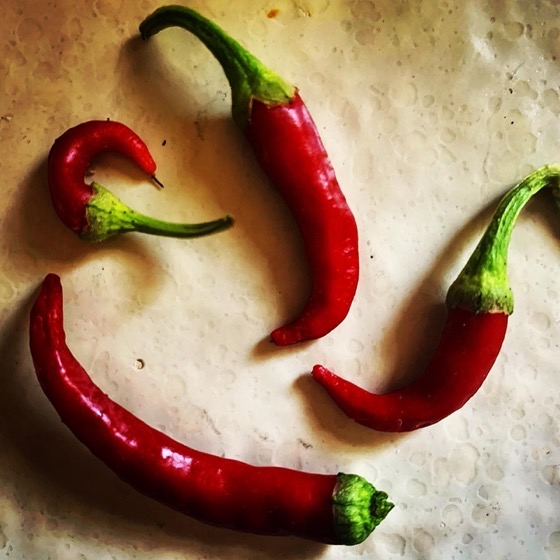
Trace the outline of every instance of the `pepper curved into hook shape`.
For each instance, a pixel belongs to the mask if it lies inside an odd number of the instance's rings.
[[[332,165],[314,122],[297,89],[264,65],[216,24],[191,9],[181,6],[163,6],[150,15],[140,24],[141,36],[146,39],[169,27],[178,26],[192,33],[203,42],[222,66],[231,87],[233,119],[245,134],[258,162],[282,196],[293,215],[302,237],[311,275],[311,293],[299,314],[288,324],[274,330],[270,336],[276,345],[284,346],[325,336],[340,324],[348,314],[356,292],[359,275],[358,233],[355,218],[341,190]]]
[[[547,165],[533,172],[507,193],[500,202],[488,227],[471,257],[449,290],[447,297],[448,315],[439,344],[431,360],[421,375],[407,387],[384,394],[374,394],[340,377],[320,364],[313,367],[312,377],[324,387],[338,406],[353,420],[372,429],[391,432],[405,432],[434,424],[461,408],[477,391],[485,380],[499,353],[506,333],[508,317],[513,311],[513,296],[507,277],[507,256],[512,229],[519,214],[530,198],[544,187],[552,187],[557,194],[559,187],[560,165]]]
[[[361,476],[341,473],[337,475],[316,474],[278,467],[256,466],[194,450],[151,427],[112,400],[98,388],[67,346],[63,323],[63,296],[60,278],[50,273],[44,280],[30,316],[30,346],[37,377],[43,390],[62,420],[80,441],[123,480],[140,492],[170,507],[211,525],[264,535],[292,535],[325,543],[351,545],[363,542],[394,506],[387,499],[387,494],[377,490]]]
[[[186,238],[199,237],[220,231],[233,225],[233,220],[228,216],[212,221],[196,224],[169,223],[146,216],[131,209],[104,187],[95,182],[87,184],[84,179],[93,158],[104,152],[116,152],[130,159],[144,172],[161,186],[155,175],[156,165],[145,143],[130,128],[119,122],[94,120],[82,123],[68,130],[55,141],[48,155],[48,180],[51,197],[55,210],[61,221],[81,238],[90,241],[101,241],[121,233],[135,231],[163,236]]]

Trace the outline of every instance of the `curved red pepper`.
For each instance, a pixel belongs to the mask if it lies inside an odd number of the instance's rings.
[[[315,365],[312,374],[314,379],[324,386],[329,394],[346,414],[358,423],[377,430],[392,432],[404,432],[434,424],[460,408],[477,392],[494,363],[500,351],[507,330],[508,315],[504,313],[491,313],[477,314],[461,308],[450,309],[437,350],[422,374],[412,383],[401,389],[384,394],[373,394],[340,377],[321,365]]]
[[[321,337],[332,331],[347,316],[357,289],[359,273],[358,236],[356,222],[337,181],[333,167],[314,123],[296,88],[289,84],[265,66],[219,27],[193,10],[180,6],[167,6],[158,9],[144,20],[139,27],[144,40],[169,27],[178,26],[191,32],[203,42],[222,65],[232,89],[232,112],[234,120],[245,133],[259,163],[270,178],[290,208],[302,235],[311,273],[311,293],[304,307],[296,318],[289,324],[274,330],[271,335],[273,342],[281,346]]]
[[[385,517],[393,506],[387,499],[387,494],[378,491],[360,476],[341,474],[335,475],[315,474],[277,467],[260,467],[194,450],[149,426],[112,400],[96,386],[66,345],[63,323],[63,295],[59,277],[51,273],[45,278],[39,295],[31,311],[30,332],[30,347],[38,379],[44,391],[63,421],[76,437],[123,480],[144,494],[205,523],[237,530],[266,535],[293,535],[326,543],[352,545],[363,541]]]
[[[295,95],[290,103],[270,107],[259,101],[253,100],[250,120],[247,127],[247,135],[259,162],[285,199],[293,214],[301,232],[312,275],[311,294],[304,308],[292,323],[274,330],[271,334],[272,340],[278,345],[285,345],[326,335],[346,317],[356,292],[359,273],[358,238],[356,222],[339,187],[333,170],[314,123],[299,94]]]
[[[232,219],[228,216],[214,221],[197,224],[175,224],[154,219],[131,210],[109,191],[95,182],[89,184],[85,183],[84,178],[93,159],[103,152],[116,152],[130,159],[143,171],[155,180],[156,164],[144,142],[128,127],[116,121],[94,121],[82,123],[68,130],[55,141],[48,155],[48,180],[52,201],[57,214],[63,223],[83,239],[91,241],[101,241],[115,235],[129,231],[137,231],[158,235],[177,237],[196,237],[220,231],[232,225]]]
[[[507,253],[514,223],[527,201],[543,187],[551,186],[559,190],[560,166],[549,165],[535,171],[505,195],[498,206],[490,224],[473,254],[448,292],[448,317],[437,350],[423,373],[411,384],[401,389],[384,394],[371,393],[342,378],[320,365],[314,367],[312,373],[315,380],[322,385],[340,408],[355,421],[373,429],[392,432],[410,431],[436,423],[459,409],[475,394],[486,378],[500,351],[506,332],[509,314],[513,312],[513,298],[507,277]]]

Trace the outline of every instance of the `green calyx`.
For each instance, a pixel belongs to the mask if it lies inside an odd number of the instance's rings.
[[[136,212],[127,206],[108,190],[96,182],[92,183],[93,195],[86,206],[86,219],[88,223],[87,229],[80,234],[81,238],[90,241],[99,242],[119,234],[133,231],[168,237],[187,238],[199,237],[220,231],[230,227],[233,223],[232,217],[227,216],[213,221],[196,224],[185,224],[171,223],[155,219]]]
[[[195,11],[183,6],[171,5],[158,8],[141,23],[139,27],[142,38],[146,40],[153,35],[169,27],[180,27],[194,34],[211,52],[221,65],[229,82],[232,93],[232,114],[235,121],[243,130],[249,121],[252,100],[256,99],[269,105],[276,105],[288,103],[292,100],[296,92],[296,88],[288,83],[262,63],[217,25]]]
[[[469,260],[449,290],[447,296],[447,302],[450,307],[462,307],[477,313],[486,313],[499,312],[509,314],[513,312],[513,296],[507,276],[507,256],[512,231],[517,218],[523,208],[533,195],[545,187],[552,187],[558,197],[560,165],[546,165],[533,172],[508,192],[501,200],[483,236]]]
[[[359,544],[366,539],[388,514],[395,505],[388,501],[387,493],[376,490],[374,486],[358,475],[341,473],[336,476],[338,480],[333,499],[336,538],[338,544],[349,545]]]

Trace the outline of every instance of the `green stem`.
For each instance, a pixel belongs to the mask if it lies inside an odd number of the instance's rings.
[[[211,52],[223,68],[232,90],[232,116],[240,128],[244,129],[249,120],[252,99],[256,99],[264,103],[272,105],[288,103],[293,99],[296,89],[267,67],[216,24],[201,15],[197,12],[183,6],[171,5],[158,8],[141,23],[139,28],[142,38],[146,40],[153,35],[169,27],[180,27],[194,34]]]
[[[533,195],[545,187],[559,188],[560,165],[546,165],[533,172],[508,192],[501,200],[489,225],[474,252],[448,292],[447,300],[449,307],[462,307],[478,313],[502,312],[508,314],[513,313],[513,295],[507,277],[507,255],[512,231],[517,218],[523,208]]]
[[[214,233],[230,227],[233,223],[232,218],[228,216],[212,221],[195,224],[184,224],[167,222],[152,218],[137,212],[127,206],[108,190],[99,184],[94,182],[92,185],[94,193],[87,205],[86,214],[89,228],[81,234],[82,238],[91,241],[98,242],[122,233],[134,231],[162,236],[181,238],[194,238]]]
[[[355,545],[366,539],[388,514],[395,505],[388,501],[387,493],[376,490],[374,486],[358,475],[339,473],[337,485],[333,499],[333,503],[335,518],[335,529],[338,544]]]

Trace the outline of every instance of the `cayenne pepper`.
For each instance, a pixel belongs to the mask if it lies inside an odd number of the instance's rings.
[[[513,296],[507,277],[507,253],[514,224],[521,210],[532,196],[544,187],[550,186],[558,197],[560,165],[547,165],[533,172],[511,190],[502,198],[488,227],[471,257],[447,293],[448,317],[438,346],[431,360],[421,375],[407,387],[384,394],[373,394],[340,377],[321,365],[316,365],[312,371],[313,378],[324,387],[335,402],[350,418],[363,425],[378,430],[392,432],[410,431],[436,423],[459,409],[475,394],[486,378],[500,351],[506,332],[508,317],[513,311]]]
[[[66,345],[63,321],[63,295],[60,277],[50,273],[45,278],[31,312],[30,327],[30,347],[38,379],[43,390],[62,420],[80,441],[123,480],[142,493],[199,520],[212,525],[264,535],[293,535],[325,543],[351,545],[362,542],[386,516],[393,507],[384,492],[378,491],[361,476],[341,473],[337,475],[316,474],[278,467],[254,466],[239,461],[216,456],[189,448],[148,425],[108,397],[93,381]]]
[[[182,6],[163,6],[150,15],[139,26],[143,40],[169,27],[177,26],[189,31],[202,41],[222,66],[231,87],[233,119],[245,134],[258,162],[283,197],[294,217],[302,236],[311,276],[311,290],[309,298],[297,317],[288,324],[274,330],[271,334],[272,342],[281,346],[319,338],[329,333],[342,322],[348,313],[356,292],[359,274],[358,235],[355,219],[340,188],[332,165],[314,122],[297,89],[269,69],[218,26],[195,11]]]
[[[90,241],[98,242],[121,233],[135,231],[163,236],[186,238],[197,237],[221,231],[231,226],[233,222],[229,215],[217,220],[196,224],[180,224],[161,221],[141,214],[129,208],[106,188],[95,182],[87,184],[84,179],[93,158],[104,152],[116,152],[129,158],[143,171],[160,185],[155,176],[156,165],[145,143],[129,128],[120,122],[92,120],[78,125],[68,130],[55,141],[48,155],[48,180],[52,200],[55,210],[61,221],[81,238]]]

